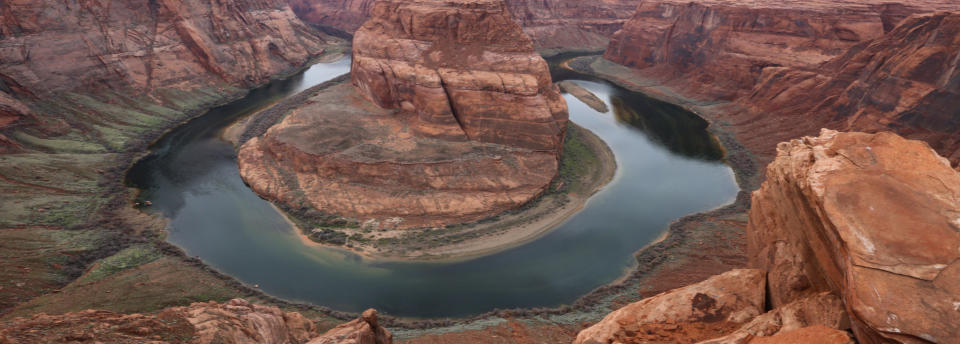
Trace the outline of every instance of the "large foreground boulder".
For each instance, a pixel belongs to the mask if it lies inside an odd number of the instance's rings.
[[[755,266],[767,271],[771,302],[777,307],[822,291],[830,291],[842,296],[858,340],[863,343],[882,343],[890,341],[909,343],[946,343],[960,339],[960,314],[957,310],[960,298],[960,174],[924,142],[907,140],[894,134],[840,133],[824,129],[819,137],[807,137],[779,145],[777,159],[768,166],[766,182],[753,195],[748,231],[748,252]]]

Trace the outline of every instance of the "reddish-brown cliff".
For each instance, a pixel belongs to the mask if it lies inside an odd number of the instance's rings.
[[[955,163],[960,160],[960,71],[956,68],[960,57],[960,14],[943,13],[911,17],[894,30],[880,38],[859,44],[840,56],[811,70],[795,68],[768,68],[763,71],[760,82],[751,94],[738,101],[729,118],[734,125],[768,142],[775,140],[781,141],[815,133],[824,127],[845,131],[875,132],[889,130],[909,138],[924,140]],[[772,146],[766,146],[761,152],[772,152]],[[744,135],[744,141],[758,140]]]
[[[129,111],[162,112],[158,105],[179,111],[196,110],[201,104],[235,95],[240,89],[255,86],[300,67],[325,50],[326,40],[299,20],[284,2],[277,0],[257,0],[209,2],[186,0],[104,2],[74,1],[44,2],[15,0],[0,2],[0,147],[15,148],[17,144],[9,135],[13,127],[30,127],[32,136],[49,137],[66,135],[71,131],[97,131],[91,126],[117,121],[105,113],[98,113],[94,103],[106,103],[105,107],[122,106]]]
[[[428,0],[420,1],[378,1],[373,8],[374,17],[355,34],[352,75],[353,89],[343,85],[330,87],[296,109],[261,137],[248,142],[240,149],[239,162],[243,178],[257,193],[295,208],[305,205],[329,214],[345,217],[372,227],[385,228],[432,227],[474,221],[522,206],[545,192],[556,175],[567,125],[567,107],[557,87],[552,82],[546,62],[533,50],[531,42],[509,16],[502,0]]]
[[[514,19],[523,26],[524,30],[533,40],[537,49],[597,49],[606,46],[609,36],[618,30],[630,17],[640,0],[587,1],[571,0],[551,1],[507,0],[506,4]],[[312,24],[331,27],[349,33],[356,31],[370,16],[374,0],[288,0],[293,9],[302,20]]]
[[[195,303],[190,306],[167,308],[155,314],[121,314],[105,311],[90,310],[59,315],[38,314],[28,318],[19,318],[0,324],[0,343],[6,344],[33,343],[140,343],[247,344],[251,343],[268,344],[389,344],[393,342],[391,333],[378,325],[376,311],[368,310],[358,319],[341,325],[323,334],[317,328],[315,324],[298,313],[283,312],[280,308],[252,304],[242,299],[235,299],[223,304],[213,302]]]
[[[924,142],[907,140],[893,134],[839,133],[825,129],[819,137],[806,137],[779,145],[777,159],[768,166],[766,183],[753,194],[748,233],[748,252],[755,266],[767,271],[771,303],[776,307],[822,291],[830,291],[842,297],[860,343],[884,343],[891,340],[907,343],[948,342],[960,337],[957,296],[960,291],[960,174]]]
[[[714,106],[701,111],[737,134],[739,140],[765,163],[773,157],[776,143],[817,132],[821,128],[866,131],[892,130],[908,137],[926,140],[954,162],[960,161],[960,144],[955,138],[960,129],[956,120],[957,83],[956,59],[959,54],[956,14],[920,15],[907,19],[911,14],[939,10],[960,10],[960,3],[934,0],[898,5],[871,0],[782,2],[778,1],[740,2],[724,0],[705,0],[694,2],[660,0],[641,4],[632,20],[613,37],[604,58],[633,68],[644,78],[685,98],[707,102],[730,101],[734,104]]]

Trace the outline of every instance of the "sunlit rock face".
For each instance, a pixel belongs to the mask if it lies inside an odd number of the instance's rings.
[[[779,145],[777,159],[768,166],[766,183],[753,194],[748,231],[748,256],[753,257],[753,265],[767,271],[771,303],[776,307],[822,291],[830,291],[842,297],[860,343],[884,343],[890,340],[911,343],[918,337],[930,342],[948,342],[960,336],[956,325],[960,320],[956,307],[960,283],[960,174],[924,142],[907,140],[894,134],[840,133],[824,129],[819,137],[807,137]]]
[[[377,228],[436,227],[479,220],[524,205],[545,192],[556,177],[568,119],[566,104],[551,79],[546,62],[533,50],[531,41],[509,16],[502,1],[380,1],[373,5],[374,17],[355,33],[351,79],[353,86],[335,85],[296,109],[259,139],[252,140],[242,147],[239,157],[242,176],[259,194],[295,207],[307,206]]]

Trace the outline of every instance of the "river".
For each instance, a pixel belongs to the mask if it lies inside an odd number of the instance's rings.
[[[632,253],[660,237],[671,221],[691,213],[707,210],[730,203],[738,191],[732,170],[722,160],[722,150],[706,130],[706,122],[683,109],[581,75],[555,70],[556,79],[570,79],[591,91],[610,105],[610,113],[599,113],[567,94],[571,120],[604,138],[614,153],[619,167],[614,181],[590,199],[586,207],[550,233],[528,244],[480,258],[457,262],[384,262],[367,260],[343,251],[305,245],[281,215],[249,189],[240,178],[232,145],[220,138],[223,128],[286,97],[350,71],[349,57],[336,62],[317,64],[293,77],[267,85],[234,102],[212,110],[170,132],[150,147],[151,153],[132,168],[126,182],[142,190],[138,199],[153,202],[148,211],[161,213],[169,219],[167,240],[220,271],[275,296],[353,312],[373,307],[387,314],[412,317],[461,317],[490,311],[496,308],[547,307],[568,304],[597,287],[614,281],[636,264]]]

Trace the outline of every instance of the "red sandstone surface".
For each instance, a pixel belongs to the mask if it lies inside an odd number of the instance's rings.
[[[506,3],[513,18],[523,26],[524,30],[533,40],[538,49],[593,49],[605,47],[609,36],[618,30],[634,11],[640,0],[581,1],[575,0],[545,1],[521,0],[507,0]],[[332,27],[350,33],[356,31],[370,16],[374,0],[288,0],[293,9],[302,20],[312,24]]]
[[[960,281],[960,174],[924,142],[907,140],[893,134],[840,133],[824,129],[819,137],[807,137],[779,145],[777,158],[767,169],[767,181],[753,195],[748,232],[748,250],[755,266],[767,270],[773,306],[778,306],[820,291],[830,291],[841,296],[853,321],[853,328],[860,343],[883,343],[890,340],[912,343],[918,338],[931,342],[949,342],[960,337],[960,314],[956,310]]]
[[[701,112],[738,135],[739,140],[765,163],[773,158],[775,143],[818,132],[821,127],[872,132],[891,130],[911,138],[923,139],[956,163],[959,159],[956,118],[958,91],[956,59],[959,53],[957,14],[919,15],[940,10],[960,10],[960,3],[949,1],[922,1],[900,4],[869,0],[831,2],[823,1],[763,1],[745,2],[718,0],[687,2],[667,0],[642,3],[634,16],[612,39],[604,58],[635,69],[644,78],[684,97],[701,102],[732,101],[732,105],[703,108]]]
[[[105,311],[90,310],[59,315],[38,314],[28,318],[19,318],[0,324],[0,344],[36,343],[139,343],[246,344],[251,343],[274,344],[392,344],[392,334],[378,325],[376,311],[368,310],[358,319],[341,325],[322,334],[312,322],[298,313],[284,312],[277,308],[252,304],[242,299],[235,299],[221,305],[215,302],[195,303],[185,307],[176,307],[165,309],[155,314],[121,314]]]
[[[199,89],[218,89],[256,86],[284,73],[291,72],[324,51],[327,42],[299,20],[285,3],[275,0],[204,2],[191,0],[131,1],[112,3],[81,1],[13,1],[0,2],[0,78],[4,86],[0,89],[0,130],[7,131],[14,126],[34,126],[48,131],[43,136],[61,135],[70,129],[90,125],[90,119],[79,119],[80,123],[72,123],[73,118],[57,119],[61,114],[30,115],[29,105],[38,101],[53,102],[77,101],[77,94],[92,95],[112,92],[128,97],[145,97],[149,101],[166,106],[179,106],[176,92],[189,92]],[[0,151],[13,149],[18,145],[0,132]]]
[[[239,158],[242,176],[255,191],[272,199],[296,205],[305,199],[311,207],[377,228],[433,227],[478,220],[521,206],[545,192],[556,175],[567,123],[567,110],[558,88],[553,84],[545,61],[533,51],[532,43],[506,13],[503,1],[480,0],[434,1],[378,1],[374,6],[374,17],[355,34],[352,76],[353,89],[336,85],[289,115],[260,138],[252,140],[241,148]]]

